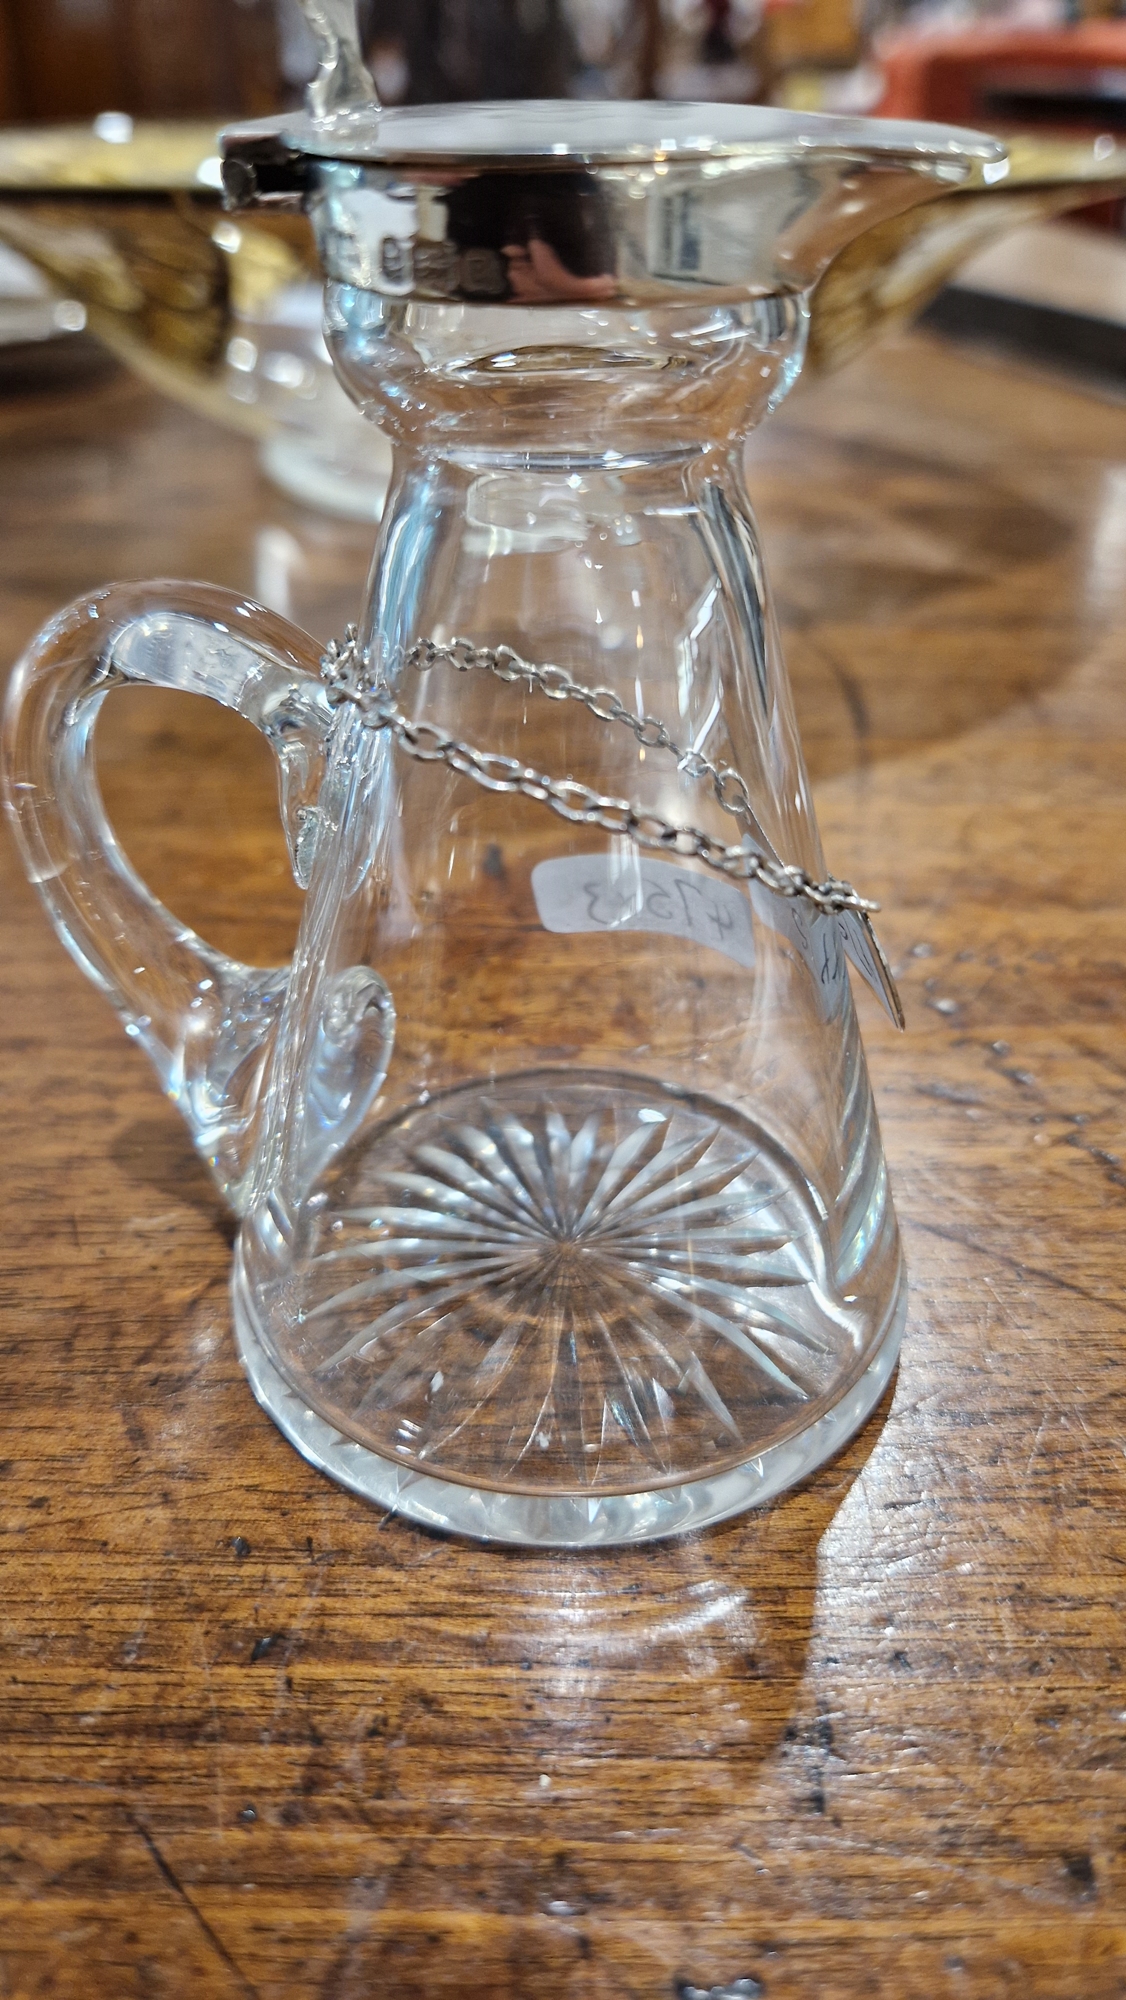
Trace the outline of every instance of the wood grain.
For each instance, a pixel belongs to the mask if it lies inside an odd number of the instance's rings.
[[[8,56],[0,75],[6,116],[21,121],[85,120],[111,107],[142,117],[224,116],[236,112],[257,116],[276,110],[285,90],[279,72],[277,21],[271,0],[83,0],[0,0],[0,56]]]
[[[231,1230],[176,1118],[106,1009],[57,947],[7,851],[0,976],[5,1135],[0,1422],[0,1996],[14,2000],[161,2000],[186,1994],[266,2000],[656,2000],[745,1978],[774,2000],[1109,2000],[1126,1992],[1126,1689],[1122,1255],[1126,1170],[1122,772],[1126,725],[1126,409],[914,336],[796,397],[754,442],[753,469],[831,865],[883,896],[883,935],[901,969],[910,1031],[898,1040],[866,1003],[866,1033],[914,1280],[909,1328],[895,1389],[854,1446],[796,1495],[694,1540],[588,1558],[507,1553],[444,1541],[368,1510],[309,1471],[255,1407],[233,1357],[226,1289]],[[286,504],[259,481],[250,448],[120,379],[0,405],[0,636],[9,659],[56,604],[111,575],[175,572],[271,592],[318,634],[340,629],[362,590],[367,534]],[[104,789],[130,852],[179,912],[219,943],[266,964],[285,954],[296,918],[264,747],[247,730],[185,698],[135,695],[105,717]]]

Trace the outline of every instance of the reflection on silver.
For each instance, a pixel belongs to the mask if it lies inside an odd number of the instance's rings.
[[[720,303],[809,288],[841,247],[861,231],[918,203],[921,180],[938,191],[965,182],[975,164],[1004,160],[996,140],[946,127],[867,122],[732,105],[580,104],[562,101],[346,111],[324,119],[300,117],[231,129],[224,137],[225,180],[232,206],[277,202],[308,208],[329,280],[401,300],[655,305],[704,298]]]

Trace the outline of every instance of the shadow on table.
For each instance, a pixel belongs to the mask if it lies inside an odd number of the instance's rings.
[[[751,1938],[757,1885],[773,1872],[772,1833],[759,1804],[764,1767],[785,1759],[792,1813],[817,1833],[834,1826],[833,1720],[810,1702],[805,1683],[816,1613],[819,1544],[878,1441],[892,1398],[891,1388],[865,1430],[836,1461],[772,1506],[701,1534],[598,1556],[530,1553],[454,1543],[396,1522],[390,1532],[415,1575],[417,1606],[436,1610],[426,1682],[394,1715],[379,1776],[384,1796],[412,1827],[410,1847],[376,1897],[369,1867],[353,1879],[347,1919],[320,1992],[329,2000],[364,2000],[377,1977],[401,2000],[499,2000],[647,2000],[753,1977],[759,1956],[708,1917],[737,1884]],[[458,1955],[459,1926],[485,1918],[466,1960]],[[382,1803],[363,1813],[374,1838],[386,1819]]]
[[[1016,490],[1011,465],[993,478],[987,469],[950,463],[938,448],[896,449],[863,436],[835,438],[792,422],[781,453],[771,432],[748,468],[749,487],[761,524],[807,763],[815,781],[962,735],[1062,679],[1091,641],[1090,607],[1086,573],[1099,523],[1047,507],[1031,492]]]
[[[106,1155],[125,1179],[144,1194],[146,1212],[155,1212],[158,1204],[183,1203],[209,1218],[220,1235],[233,1247],[238,1225],[237,1219],[227,1210],[216,1187],[199,1156],[194,1151],[187,1131],[178,1115],[169,1106],[164,1113],[133,1120],[116,1134]]]
[[[704,1989],[750,1972],[699,1917],[733,1881],[750,1909],[773,1864],[760,1802],[764,1770],[783,1760],[790,1810],[817,1833],[834,1825],[833,1718],[814,1704],[806,1682],[817,1604],[819,1544],[879,1440],[893,1390],[848,1449],[801,1488],[765,1507],[698,1534],[599,1554],[511,1550],[446,1538],[366,1506],[307,1467],[258,1410],[222,1339],[214,1361],[179,1386],[168,1445],[151,1444],[134,1477],[143,1483],[160,1449],[189,1454],[202,1506],[218,1501],[225,1530],[205,1568],[218,1622],[206,1646],[223,1658],[231,1618],[244,1654],[251,1634],[272,1633],[254,1687],[269,1692],[269,1761],[241,1778],[254,1807],[254,1880],[293,1889],[294,1873],[314,1866],[317,1943],[304,1989],[327,2000],[368,2000],[373,1991],[404,2000],[615,2000],[677,1993],[677,1979]],[[172,1114],[137,1120],[118,1136],[112,1157],[150,1207],[185,1201],[229,1231],[219,1200]],[[201,1877],[217,1898],[247,1871],[246,1828],[234,1821],[219,1846],[200,1850]],[[207,1689],[189,1664],[178,1699],[192,1731],[216,1727]],[[240,1768],[245,1719],[236,1703],[214,1741],[223,1767]],[[192,1347],[190,1310],[167,1325],[166,1352]],[[245,1538],[246,1564],[231,1556],[233,1529]]]

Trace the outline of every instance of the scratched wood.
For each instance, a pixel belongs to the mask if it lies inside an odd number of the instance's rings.
[[[142,1061],[54,941],[6,850],[0,1023],[5,1087],[0,1441],[0,1994],[7,2000],[297,2000],[658,2000],[732,1984],[780,2000],[1109,2000],[1126,1992],[1126,1582],[1123,1330],[1126,638],[1126,408],[914,336],[796,398],[756,440],[752,466],[831,864],[881,895],[910,1025],[898,1040],[866,1004],[866,1033],[914,1280],[909,1327],[895,1388],[853,1447],[795,1496],[693,1540],[593,1557],[496,1552],[445,1541],[366,1509],[306,1468],[254,1406],[233,1355],[225,1288],[232,1228]],[[265,592],[322,635],[339,628],[359,598],[368,536],[286,504],[259,480],[250,449],[119,378],[0,404],[0,634],[7,659],[60,601],[111,575],[178,572]],[[248,729],[186,698],[131,696],[105,718],[104,789],[131,852],[181,914],[238,954],[268,964],[286,953],[299,909],[277,828],[267,752]]]

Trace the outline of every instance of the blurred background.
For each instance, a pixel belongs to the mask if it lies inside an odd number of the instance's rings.
[[[1126,379],[1126,24],[1101,0],[360,0],[362,42],[385,103],[552,96],[723,100],[974,124],[1008,137],[1013,167],[871,232],[836,262],[813,300],[809,374],[838,368],[879,335],[920,316],[950,338],[1018,351],[1081,376],[1100,393],[1118,396]],[[114,357],[162,391],[255,438],[268,478],[308,506],[369,521],[379,515],[391,464],[386,443],[347,406],[328,369],[312,245],[301,217],[231,219],[221,212],[216,134],[223,120],[296,106],[315,67],[314,43],[296,0],[0,0],[0,388],[63,379]]]
[[[1126,32],[1107,0],[734,0],[360,0],[363,37],[380,95],[388,103],[557,95],[767,101],[1078,133],[1120,129],[1126,114]],[[8,124],[82,120],[111,109],[143,119],[265,114],[297,99],[313,68],[313,42],[295,0],[2,0],[0,7],[0,115]]]

